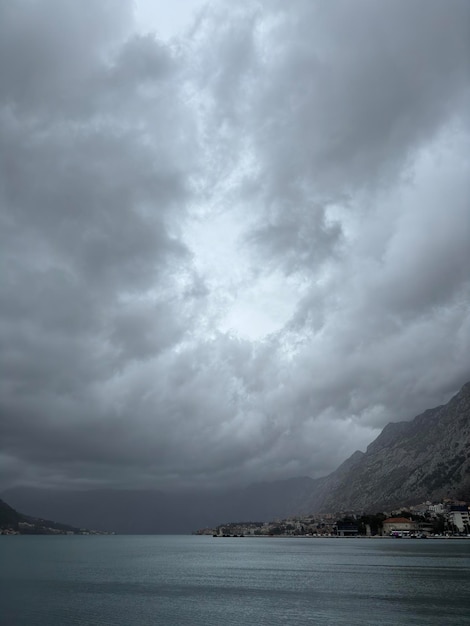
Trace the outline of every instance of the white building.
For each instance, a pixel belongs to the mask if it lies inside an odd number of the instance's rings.
[[[455,527],[459,532],[463,532],[470,533],[470,519],[469,510],[467,505],[451,505],[447,515],[447,519],[450,525]]]

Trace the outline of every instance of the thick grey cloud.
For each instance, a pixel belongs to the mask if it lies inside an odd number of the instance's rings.
[[[466,1],[310,2],[211,3],[199,16],[189,34],[167,43],[136,31],[130,2],[36,0],[12,3],[0,0],[1,283],[0,300],[0,471],[3,486],[25,483],[173,488],[198,484],[213,485],[328,472],[358,447],[365,447],[388,421],[411,418],[420,410],[446,400],[470,375],[470,334],[469,79],[470,5]],[[272,333],[249,333],[264,318],[268,327],[278,309],[291,311]],[[233,311],[241,312],[233,330],[226,330]]]

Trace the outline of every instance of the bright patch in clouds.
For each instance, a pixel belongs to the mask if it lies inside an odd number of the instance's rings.
[[[230,308],[220,327],[222,331],[233,332],[238,335],[253,340],[261,339],[270,334],[281,330],[289,320],[294,312],[299,296],[294,284],[285,277],[278,274],[255,280],[251,285],[240,290],[233,304]]]
[[[208,305],[214,316],[214,327],[223,332],[228,332],[244,338],[257,340],[281,329],[292,315],[301,296],[300,284],[294,278],[285,276],[280,271],[268,272],[264,267],[258,267],[251,255],[246,240],[246,221],[240,221],[240,212],[236,214],[215,211],[190,221],[185,231],[185,240],[193,256],[194,267],[204,279],[210,290]]]
[[[152,32],[156,33],[157,37],[166,40],[181,35],[192,26],[196,13],[207,3],[203,0],[173,0],[169,3],[164,0],[135,0],[135,19],[138,30],[144,33]]]

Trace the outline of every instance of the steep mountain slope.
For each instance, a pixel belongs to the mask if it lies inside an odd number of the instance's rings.
[[[409,422],[389,423],[373,443],[369,445],[365,453],[357,452],[334,472],[319,482],[312,494],[311,503],[313,508],[324,511],[351,510],[367,510],[393,507],[402,504],[446,497],[462,497],[470,485],[470,382],[446,404],[426,411]]]

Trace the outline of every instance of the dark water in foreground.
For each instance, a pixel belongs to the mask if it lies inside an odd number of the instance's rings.
[[[348,625],[421,625],[470,625],[470,540],[322,539],[223,538],[180,536],[71,536],[0,536],[0,626],[134,625],[222,626],[229,625],[300,625],[307,624]]]

